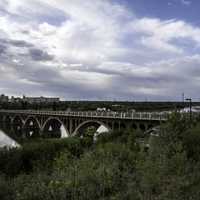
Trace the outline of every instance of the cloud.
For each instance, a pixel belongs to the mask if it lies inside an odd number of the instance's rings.
[[[29,49],[29,53],[32,59],[32,60],[37,61],[46,61],[53,60],[53,56],[48,54],[48,53],[42,50],[34,48],[30,48],[32,49]]]
[[[175,5],[171,2],[168,2],[167,4],[168,6],[172,6]]]
[[[0,45],[0,55],[4,54],[6,49],[6,46],[5,46],[1,44]]]
[[[191,1],[185,0],[180,0],[182,4],[186,6],[189,6],[193,3]]]
[[[25,41],[21,40],[11,40],[7,42],[14,46],[19,47],[33,47],[33,45]]]
[[[196,42],[197,47],[200,43],[200,28],[194,27],[191,25],[183,21],[177,20],[170,20],[162,21],[158,19],[144,18],[142,18],[133,23],[133,27],[134,31],[138,32],[144,35],[141,40],[141,41],[144,46],[174,53],[179,53],[177,54],[183,53],[183,46],[179,46],[176,44],[172,42],[179,39],[189,39],[192,41]]]
[[[137,17],[134,12],[123,5],[110,0],[98,0],[94,1],[90,0],[72,0],[37,0],[33,1],[25,0],[5,0],[1,7],[4,11],[0,16],[0,92],[12,94],[43,95],[60,96],[67,99],[111,99],[115,98],[124,99],[138,99],[143,100],[147,97],[150,99],[167,99],[166,94],[171,98],[176,99],[178,94],[184,91],[191,95],[196,95],[194,91],[199,87],[198,76],[200,35],[200,28],[181,20],[162,20],[158,18]]]

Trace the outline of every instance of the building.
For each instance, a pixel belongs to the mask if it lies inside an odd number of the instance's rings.
[[[97,108],[96,110],[100,112],[106,111],[106,110],[105,106],[104,108]]]
[[[12,103],[17,103],[22,102],[22,99],[19,97],[17,97],[11,96],[10,100],[8,101]]]
[[[60,101],[60,99],[59,98],[45,97],[40,96],[42,97],[29,97],[23,96],[23,102],[26,102],[32,104],[47,103],[59,103]]]
[[[3,93],[1,96],[0,94],[0,103],[7,103],[9,101],[9,97],[4,95]]]
[[[191,112],[198,113],[200,113],[200,106],[192,106],[191,108]],[[186,107],[182,109],[179,111],[182,113],[189,113],[190,112],[190,108],[188,107]]]

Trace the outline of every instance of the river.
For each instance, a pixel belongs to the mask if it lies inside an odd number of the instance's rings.
[[[0,129],[0,148],[6,147],[7,148],[13,148],[20,147],[20,144],[17,142],[7,134],[5,130]],[[108,132],[108,129],[106,127],[102,126],[100,126],[97,130],[94,136],[94,140],[97,140],[98,135],[102,133],[103,132]],[[64,127],[62,125],[60,129],[61,133],[61,138],[67,138],[68,136],[68,135]]]

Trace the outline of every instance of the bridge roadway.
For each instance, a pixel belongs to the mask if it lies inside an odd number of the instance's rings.
[[[112,111],[107,112],[87,111],[78,111],[74,112],[62,111],[48,111],[28,110],[0,110],[0,113],[9,114],[19,114],[38,115],[58,116],[77,117],[96,118],[104,118],[117,119],[115,118],[122,119],[142,120],[151,120],[165,121],[168,119],[168,115],[166,113],[152,112],[110,112]]]
[[[63,125],[68,135],[76,135],[81,133],[83,129],[92,125],[96,127],[101,125],[105,126],[109,130],[118,130],[131,128],[136,129],[140,129],[144,131],[165,121],[169,118],[167,113],[151,112],[115,112],[111,111],[107,112],[89,111],[78,111],[74,112],[62,111],[56,111],[34,110],[0,110],[0,121],[7,123],[13,124],[17,127],[21,129],[31,129],[31,127],[35,129],[38,128],[40,133],[50,129],[57,130]]]

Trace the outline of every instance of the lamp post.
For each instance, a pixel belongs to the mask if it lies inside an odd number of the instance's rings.
[[[192,99],[190,98],[188,98],[184,100],[189,101],[189,106],[190,112],[189,110],[190,114],[190,121],[191,123],[192,115]]]

